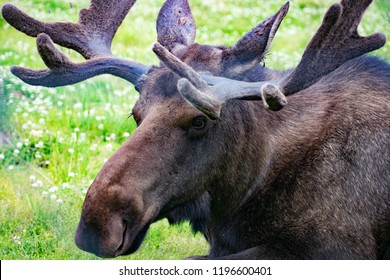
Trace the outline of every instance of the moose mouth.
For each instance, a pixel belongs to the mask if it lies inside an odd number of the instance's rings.
[[[134,239],[131,238],[130,229],[127,223],[127,222],[124,221],[124,227],[123,232],[122,239],[117,250],[116,249],[115,257],[119,256],[123,256],[132,254],[138,250],[142,243],[150,226],[151,223],[147,223],[136,235]]]
[[[135,253],[140,247],[149,229],[151,224],[164,219],[168,219],[169,224],[177,224],[184,220],[191,221],[192,230],[195,232],[200,232],[204,233],[208,221],[210,205],[210,198],[207,192],[201,195],[197,198],[180,206],[161,207],[150,207],[144,211],[138,216],[128,217],[130,216],[123,217],[117,216],[105,223],[110,225],[102,229],[96,221],[86,218],[82,216],[77,227],[75,238],[75,242],[78,248],[84,251],[92,253],[99,257],[106,258],[114,258],[120,256],[129,255]]]
[[[129,255],[135,253],[140,247],[145,237],[147,232],[149,229],[151,224],[166,218],[170,224],[176,224],[182,221],[187,217],[182,216],[183,208],[178,208],[179,215],[174,211],[177,209],[169,210],[171,211],[162,212],[148,222],[136,233],[133,239],[134,234],[133,230],[127,221],[123,219],[123,229],[122,238],[120,244],[119,244],[114,257]],[[195,199],[195,203],[199,202]]]

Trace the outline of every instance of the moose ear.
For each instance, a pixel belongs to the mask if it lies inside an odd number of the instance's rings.
[[[195,21],[191,12],[189,4],[187,0],[167,0],[162,7],[159,13],[157,20],[157,26],[158,42],[169,50],[172,50],[177,44],[184,45],[189,45],[194,43],[196,31]]]
[[[287,13],[289,8],[289,2],[286,2],[276,14],[261,23],[244,36],[233,46],[224,50],[223,57],[224,68],[229,71],[234,70],[235,67],[240,67],[240,71],[247,70],[261,62],[270,46],[273,39],[280,25]]]

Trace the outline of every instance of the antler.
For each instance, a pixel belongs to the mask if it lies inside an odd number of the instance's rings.
[[[339,4],[334,4],[328,10],[320,27],[306,48],[300,62],[295,70],[284,79],[265,82],[250,83],[230,80],[226,78],[216,77],[204,74],[201,79],[199,73],[195,80],[191,78],[197,76],[192,72],[187,67],[179,64],[185,64],[164,50],[156,43],[154,50],[164,64],[184,79],[179,81],[178,89],[185,99],[211,118],[217,118],[224,103],[231,99],[262,99],[267,108],[274,110],[280,110],[286,103],[286,96],[291,95],[304,89],[315,83],[324,76],[333,71],[345,62],[351,59],[380,48],[385,44],[386,40],[384,34],[376,33],[367,37],[358,36],[357,28],[367,7],[371,4],[372,0],[344,0]],[[202,82],[197,81],[200,77]]]
[[[222,60],[224,74],[233,77],[238,73],[244,71],[242,70],[250,69],[262,61],[272,42],[280,25],[288,12],[290,3],[286,2],[279,10],[277,13],[262,22],[245,35],[233,46],[224,50]],[[238,71],[234,71],[238,69]]]
[[[237,81],[226,78],[216,77],[206,74],[200,74],[179,59],[171,53],[163,46],[157,42],[153,46],[153,50],[162,62],[175,73],[182,78],[178,82],[178,90],[187,101],[203,112],[212,119],[218,119],[222,105],[229,99],[247,97],[258,96],[259,88],[266,87],[266,90],[262,90],[260,94],[265,106],[275,110],[281,109],[287,102],[285,96],[278,91],[267,87],[275,87],[266,82],[253,83]],[[254,87],[255,84],[261,87]],[[239,91],[240,96],[236,96]]]
[[[364,13],[373,0],[344,0],[339,4],[333,4],[326,13],[322,24],[306,48],[301,60],[296,69],[285,79],[280,84],[281,89],[284,94],[289,95],[304,89],[317,82],[320,78],[336,69],[345,62],[351,59],[383,47],[386,42],[386,38],[384,34],[378,33],[365,37],[361,37],[358,33],[357,28],[361,21]]]
[[[114,0],[110,1],[100,0],[92,0],[89,9],[82,9],[79,14],[79,19],[77,23],[50,22],[46,23],[37,20],[29,16],[11,4],[6,4],[2,10],[2,15],[8,23],[20,31],[32,37],[37,37],[37,50],[48,68],[43,70],[33,70],[15,66],[11,68],[12,73],[27,83],[34,85],[40,85],[50,87],[62,86],[76,83],[100,74],[111,74],[127,80],[134,84],[142,74],[148,71],[149,67],[132,61],[113,57],[111,51],[111,43],[117,30],[136,0]],[[74,50],[81,54],[88,61],[81,63],[73,63],[60,51],[55,47],[54,43]]]
[[[195,39],[196,33],[195,21],[191,12],[189,4],[187,0],[167,0],[163,5],[159,12],[157,20],[156,26],[158,37],[158,42],[166,47],[171,51],[177,44],[184,45],[189,45],[193,43]]]

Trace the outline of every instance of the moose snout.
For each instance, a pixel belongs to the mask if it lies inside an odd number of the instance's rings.
[[[92,231],[87,225],[87,224],[80,220],[78,224],[77,229],[75,235],[75,243],[78,248],[84,251],[89,252],[96,254],[97,254],[98,249],[97,249],[96,245],[98,241],[97,234]]]
[[[89,224],[81,217],[75,235],[75,243],[78,248],[84,251],[95,254],[96,256],[104,258],[109,258],[116,257],[118,249],[122,246],[123,240],[123,233],[127,227],[123,226],[117,225],[111,228],[110,232],[100,231],[95,227],[91,224]]]

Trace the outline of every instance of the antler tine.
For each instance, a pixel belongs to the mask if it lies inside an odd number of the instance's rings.
[[[171,50],[178,44],[183,45],[189,45],[193,43],[196,35],[196,31],[195,22],[189,6],[188,0],[167,0],[163,5],[160,10],[157,18],[156,29],[157,29],[158,41],[160,43],[164,46]]]
[[[53,42],[49,36],[45,34],[40,34],[37,38],[37,48],[40,55],[48,68],[43,70],[33,70],[26,68],[17,66],[11,67],[11,72],[25,82],[32,85],[51,87],[55,87],[73,84],[77,83],[98,75],[105,74],[110,74],[124,79],[136,85],[139,77],[150,69],[150,67],[133,61],[111,57],[100,57],[88,60],[82,63],[74,63],[67,58],[64,54],[55,47]]]
[[[195,86],[201,90],[205,90],[207,88],[207,84],[201,77],[199,73],[198,73],[188,65],[181,61],[181,60],[171,53],[163,46],[157,42],[153,44],[152,49],[161,61],[162,62],[175,73],[180,76],[187,79]]]
[[[150,67],[128,60],[116,58],[111,55],[111,42],[118,28],[130,9],[134,4],[136,0],[115,0],[111,1],[99,0],[92,0],[89,9],[84,9],[80,11],[78,23],[69,23],[57,22],[45,23],[34,19],[12,5],[8,4],[4,6],[2,10],[3,16],[12,26],[30,36],[37,37],[37,49],[48,69],[40,70],[33,70],[15,66],[11,68],[12,73],[27,83],[35,85],[54,87],[73,84],[101,74],[111,74],[122,78],[136,85],[140,76],[148,71]],[[73,49],[85,57],[88,61],[81,63],[73,63],[60,51],[55,47],[54,43]]]
[[[137,0],[114,0],[110,1],[100,0],[92,0],[89,9],[82,9],[79,14],[79,18],[78,23],[62,22],[51,22],[45,23],[31,17],[16,7],[10,4],[4,5],[2,12],[4,19],[15,28],[24,33],[33,37],[37,37],[40,33],[44,33],[50,36],[54,42],[64,47],[72,49],[80,53],[84,58],[89,59],[93,57],[111,55],[111,42],[118,28],[129,11]]]
[[[266,107],[272,110],[280,110],[287,102],[285,96],[291,95],[312,85],[323,77],[336,69],[344,63],[349,60],[382,47],[386,41],[384,34],[378,33],[362,38],[357,32],[357,28],[367,7],[371,4],[372,0],[344,0],[339,4],[334,4],[328,10],[320,27],[306,48],[299,64],[293,72],[282,80],[276,80],[265,82],[250,83],[237,81],[205,74],[201,76],[208,84],[207,91],[197,88],[194,83],[192,87],[186,82],[180,81],[178,89],[185,99],[212,118],[218,117],[223,104],[231,99],[262,99]],[[180,76],[186,78],[185,74]]]
[[[252,65],[258,64],[264,57],[265,54],[270,47],[272,41],[275,36],[278,29],[286,15],[289,9],[290,3],[286,2],[279,10],[276,14],[272,16],[258,25],[249,32],[242,37],[235,45],[225,50],[225,60],[231,60],[228,64],[226,68],[234,67],[234,64],[248,62]]]
[[[180,93],[190,93],[185,96],[185,99],[191,104],[202,111],[212,119],[218,118],[220,113],[221,105],[209,96],[212,95],[211,89],[198,73],[188,65],[171,53],[163,46],[159,42],[155,42],[152,49],[161,61],[166,66],[180,77],[182,77],[178,83],[178,89]]]

